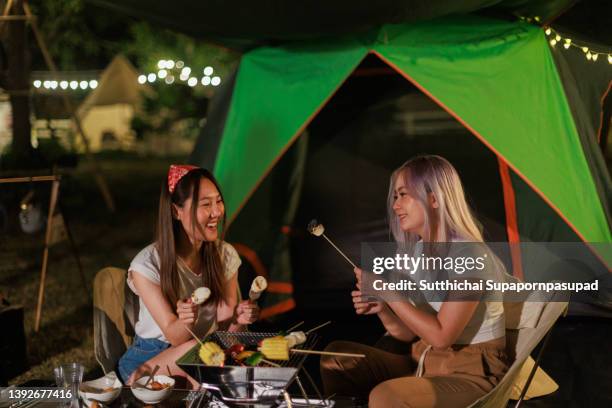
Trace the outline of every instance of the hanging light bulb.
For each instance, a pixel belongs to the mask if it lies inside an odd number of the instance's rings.
[[[586,53],[589,51],[589,48],[585,46],[583,48],[582,46],[582,50],[585,54]]]
[[[592,58],[592,54],[589,52],[587,52],[586,56],[587,60],[591,60]]]
[[[608,60],[609,64],[612,64],[612,54],[609,54],[608,56]]]
[[[551,28],[547,28],[545,31],[546,36],[547,35],[550,35],[552,32]]]
[[[565,39],[564,48],[567,49],[571,46],[571,39],[567,38]]]
[[[595,61],[597,61],[598,57],[599,54],[595,53],[592,55],[592,60]]]
[[[555,39],[551,39],[550,42],[551,46],[553,46],[553,47],[557,44],[557,40]]]
[[[557,34],[555,38],[558,42],[559,41],[561,40],[561,36]]]

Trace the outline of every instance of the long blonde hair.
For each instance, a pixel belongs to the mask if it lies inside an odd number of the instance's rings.
[[[456,169],[445,158],[435,155],[423,155],[409,160],[392,173],[388,196],[388,215],[391,232],[397,243],[404,243],[407,248],[413,247],[418,239],[418,235],[401,230],[399,219],[393,210],[395,185],[398,178],[402,176],[407,192],[421,204],[425,210],[425,236],[421,237],[424,242],[450,242],[455,239],[476,242],[483,242],[480,224],[475,218],[466,200],[464,190]],[[430,193],[434,196],[438,204],[438,208],[433,208],[430,203]]]

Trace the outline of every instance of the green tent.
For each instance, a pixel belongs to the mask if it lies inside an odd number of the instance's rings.
[[[431,143],[441,140],[438,151],[452,159],[476,195],[482,194],[476,206],[480,216],[496,220],[488,225],[489,232],[504,224],[498,240],[521,241],[578,241],[611,243],[610,220],[611,180],[598,144],[603,124],[600,100],[612,78],[607,66],[576,71],[572,55],[550,47],[543,28],[515,19],[520,15],[545,25],[574,4],[574,0],[384,0],[376,3],[342,0],[332,3],[317,0],[303,3],[270,1],[197,2],[192,0],[177,0],[170,6],[165,2],[137,0],[87,0],[175,29],[246,51],[235,74],[225,81],[210,104],[207,123],[192,155],[192,162],[214,169],[224,191],[231,224],[227,236],[257,273],[271,277],[270,293],[264,298],[267,316],[293,308],[293,281],[321,294],[339,284],[326,280],[343,266],[326,259],[326,248],[313,246],[303,232],[308,217],[326,215],[324,220],[350,254],[358,255],[357,241],[384,236],[384,204],[376,200],[386,187],[388,173],[417,151],[432,151]],[[398,125],[390,113],[367,123],[362,120],[371,111],[407,114],[391,109],[403,93],[419,90],[462,125],[466,135],[450,138],[436,133],[411,139],[389,127]],[[361,76],[370,87],[353,86],[359,73],[392,70],[396,79],[381,82]],[[382,99],[370,88],[387,86],[404,89]],[[368,185],[367,194],[357,188],[353,176]],[[347,227],[359,219],[359,234]],[[520,275],[520,259],[513,265]],[[320,171],[317,162],[329,168]],[[476,12],[481,16],[460,16]]]
[[[274,283],[283,294],[269,304],[278,306],[271,311],[281,311],[290,306],[290,261],[287,252],[291,235],[260,225],[261,229],[270,232],[265,239],[251,237],[258,217],[273,225],[292,225],[299,199],[301,161],[307,149],[300,137],[320,111],[367,56],[375,56],[434,101],[458,121],[499,158],[508,223],[508,239],[516,241],[521,234],[541,241],[544,236],[531,233],[542,227],[534,219],[535,210],[556,221],[557,227],[546,226],[548,232],[553,228],[565,234],[563,240],[579,239],[588,242],[611,242],[609,205],[610,178],[606,171],[597,173],[592,161],[602,161],[601,153],[580,135],[563,83],[543,29],[524,22],[509,22],[473,16],[461,16],[411,24],[388,25],[360,34],[289,43],[280,46],[256,48],[243,56],[235,78],[231,80],[222,103],[210,112],[221,136],[216,145],[198,146],[193,160],[208,165],[214,160],[214,171],[223,187],[231,226],[229,237],[249,249],[254,264],[268,266]],[[282,212],[261,212],[262,208],[277,208],[274,199],[282,201]],[[266,203],[250,204],[255,192],[260,196],[268,195]],[[277,164],[284,166],[279,175],[272,171]],[[288,151],[294,157],[279,163]]]

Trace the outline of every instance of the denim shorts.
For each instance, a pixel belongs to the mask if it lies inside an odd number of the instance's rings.
[[[120,359],[118,363],[118,368],[121,379],[125,383],[131,374],[140,366],[166,349],[170,347],[170,344],[157,339],[145,339],[135,336],[133,344],[130,346]]]

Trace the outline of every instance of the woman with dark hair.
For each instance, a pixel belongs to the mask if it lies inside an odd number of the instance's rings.
[[[224,202],[219,186],[212,174],[204,169],[187,165],[171,165],[161,192],[156,241],[142,250],[131,262],[128,273],[128,285],[140,298],[139,316],[136,325],[134,342],[119,361],[119,374],[128,385],[157,365],[171,370],[173,375],[187,378],[194,386],[199,385],[176,366],[175,361],[195,344],[189,329],[201,338],[216,330],[240,331],[258,318],[259,308],[247,300],[239,302],[239,293],[237,271],[241,261],[235,249],[221,239],[225,222]],[[208,287],[211,294],[207,301],[200,305],[195,304],[190,298],[195,289],[203,286]]]

